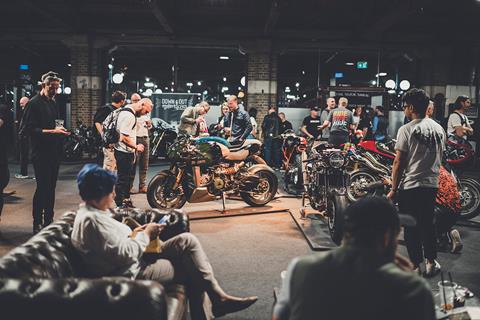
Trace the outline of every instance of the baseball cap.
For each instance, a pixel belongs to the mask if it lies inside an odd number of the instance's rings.
[[[377,197],[365,197],[355,202],[346,209],[345,214],[345,231],[354,234],[364,232],[382,233],[388,230],[398,230],[402,226],[406,226],[411,227],[416,225],[416,221],[411,215],[401,214],[393,203],[384,197]]]
[[[312,111],[319,111],[319,108],[316,106],[314,106],[309,109]]]

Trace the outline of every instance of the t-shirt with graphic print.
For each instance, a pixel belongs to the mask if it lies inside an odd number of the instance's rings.
[[[330,111],[328,120],[331,124],[330,128],[330,132],[344,132],[348,133],[353,122],[353,113],[349,110],[344,107],[339,107]]]
[[[397,136],[397,141],[394,148],[407,154],[405,158],[407,162],[403,179],[400,184],[399,189],[405,190],[422,187],[429,188],[438,188],[439,172],[446,139],[446,134],[442,127],[432,119],[428,118],[414,120],[400,127]]]

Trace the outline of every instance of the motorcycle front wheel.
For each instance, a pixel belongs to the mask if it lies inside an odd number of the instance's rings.
[[[344,215],[349,203],[347,197],[344,195],[332,194],[328,200],[327,209],[327,222],[330,234],[332,241],[339,246],[343,237],[344,229],[344,222],[345,218]]]
[[[159,173],[153,177],[148,186],[147,191],[147,199],[149,204],[152,208],[165,209],[178,209],[183,207],[187,200],[187,197],[181,185],[174,190],[173,188],[176,178],[174,174],[170,170],[166,170]]]
[[[347,196],[349,201],[355,202],[366,196],[378,196],[380,192],[378,189],[370,190],[364,190],[367,185],[380,180],[378,176],[367,171],[363,169],[360,169],[349,174],[347,186]]]
[[[250,191],[241,191],[240,195],[245,202],[249,205],[254,207],[263,206],[270,202],[276,194],[278,186],[278,180],[274,173],[266,170],[260,170],[255,173],[259,178],[259,183]]]
[[[460,204],[460,219],[464,220],[468,220],[474,218],[480,214],[480,184],[475,180],[471,178],[465,177],[461,177],[459,182]]]

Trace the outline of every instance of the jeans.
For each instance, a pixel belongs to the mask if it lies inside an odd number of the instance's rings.
[[[8,164],[6,163],[4,164],[0,164],[0,216],[1,214],[3,209],[4,203],[3,193],[4,189],[8,184],[9,180],[9,175]]]
[[[434,223],[434,211],[437,189],[433,188],[416,188],[412,189],[399,191],[399,210],[404,214],[408,214],[414,217],[417,223],[415,227],[404,227],[404,236],[409,257],[413,264],[417,266],[423,261],[423,257],[431,261],[437,258],[436,233]]]
[[[29,146],[29,138],[27,137],[21,137],[19,138],[20,150],[20,174],[24,176],[28,176]]]
[[[264,159],[266,163],[270,166],[279,168],[281,165],[281,140],[272,138],[267,136],[264,140]]]
[[[131,178],[133,174],[134,167],[134,163],[135,153],[128,153],[115,150],[114,153],[116,161],[117,169],[117,182],[115,188],[116,194],[115,198],[115,202],[117,206],[121,206],[124,200],[130,198],[130,188]]]
[[[145,148],[144,152],[140,153],[137,153],[136,159],[131,180],[131,187],[133,187],[133,183],[136,175],[137,167],[137,162],[139,169],[139,189],[145,188],[146,184],[147,173],[149,165],[149,155],[150,149],[149,137],[137,137],[137,144],[143,144]]]
[[[36,188],[33,199],[33,206],[32,213],[34,225],[41,225],[45,226],[53,222],[55,198],[55,190],[59,171],[60,159],[49,157],[46,155],[42,155],[33,159],[33,164],[37,187]]]

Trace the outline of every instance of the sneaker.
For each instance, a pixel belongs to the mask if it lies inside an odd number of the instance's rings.
[[[16,174],[15,173],[15,178],[20,179],[29,179],[30,177],[26,175]]]
[[[425,263],[425,269],[426,267],[425,273],[425,277],[432,277],[439,273],[441,269],[441,265],[435,260],[433,260],[433,262],[427,260]]]
[[[449,234],[452,242],[450,243],[452,244],[451,253],[458,253],[462,250],[463,246],[459,231],[456,229],[452,229]]]

